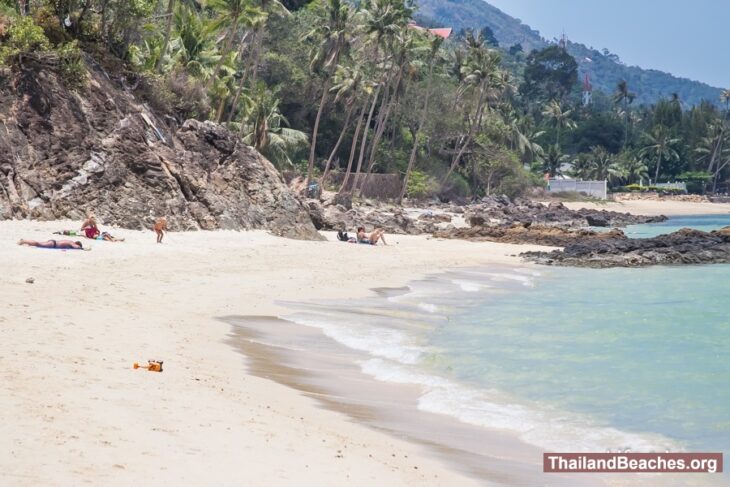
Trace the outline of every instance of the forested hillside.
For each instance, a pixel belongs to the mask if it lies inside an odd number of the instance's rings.
[[[0,0],[0,77],[14,89],[28,89],[36,76],[53,75],[82,101],[98,84],[89,71],[103,65],[111,80],[153,109],[173,134],[190,119],[213,122],[265,156],[282,172],[298,172],[310,183],[357,198],[372,173],[388,173],[401,184],[396,199],[434,197],[445,199],[478,197],[487,194],[518,195],[543,184],[545,175],[607,180],[615,190],[634,190],[638,184],[684,180],[696,191],[724,191],[730,172],[728,117],[730,90],[719,93],[712,100],[692,106],[678,94],[667,93],[650,105],[640,105],[639,84],[620,78],[586,104],[581,99],[580,62],[559,44],[529,51],[497,48],[491,29],[457,32],[445,39],[413,24],[425,15],[406,0],[365,0],[356,4],[340,0],[289,1],[263,0]],[[34,123],[47,124],[47,106],[32,97],[10,97],[0,105],[0,120],[10,120],[18,113],[37,113]],[[56,164],[63,155],[50,151],[46,160],[20,165],[21,153],[0,167],[6,176],[21,168]],[[7,146],[39,145],[34,135],[44,130],[20,130],[27,141],[10,141]],[[73,150],[85,151],[90,159],[93,148],[82,146]]]
[[[604,47],[597,49],[587,47],[577,39],[573,43],[569,38],[566,49],[578,61],[580,73],[590,73],[594,89],[610,94],[620,80],[626,80],[633,88],[636,95],[635,104],[651,104],[676,93],[686,107],[699,104],[704,100],[716,103],[719,99],[721,89],[700,82],[674,76],[661,71],[640,67],[623,65],[617,55],[604,51]],[[515,45],[521,45],[525,52],[546,47],[549,43],[541,37],[540,33],[482,0],[416,0],[419,7],[419,15],[427,22],[442,25],[452,26],[456,29],[471,28],[479,30],[487,26],[493,31],[501,47],[506,50]]]

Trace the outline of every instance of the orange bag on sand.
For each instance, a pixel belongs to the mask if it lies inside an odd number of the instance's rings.
[[[152,360],[148,360],[148,365],[139,365],[138,363],[134,363],[133,368],[136,369],[141,368],[149,370],[147,371],[161,372],[163,371],[162,364],[163,366],[163,361]]]

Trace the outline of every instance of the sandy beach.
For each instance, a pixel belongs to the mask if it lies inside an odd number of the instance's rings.
[[[495,262],[518,264],[515,254],[524,249],[509,245],[431,240],[425,237],[389,236],[389,246],[375,248],[335,242],[302,242],[273,237],[263,232],[198,232],[169,234],[163,245],[155,245],[153,232],[113,231],[128,239],[125,243],[91,242],[92,252],[37,249],[17,246],[17,238],[48,239],[54,230],[76,227],[74,222],[0,222],[0,259],[2,263],[0,327],[3,423],[0,427],[0,482],[4,485],[52,485],[161,483],[165,485],[288,485],[374,485],[469,485],[471,480],[426,454],[423,448],[361,426],[288,388],[247,374],[245,358],[226,343],[231,327],[215,318],[227,315],[277,315],[276,299],[342,298],[368,295],[375,286],[403,286],[411,279],[440,270]],[[164,360],[163,374],[132,369],[132,364],[150,359]]]
[[[424,236],[388,236],[389,247],[373,247],[340,243],[329,233],[327,242],[294,241],[271,236],[262,231],[172,233],[158,246],[153,232],[111,231],[127,239],[125,243],[91,242],[91,252],[37,249],[15,245],[19,237],[46,240],[54,230],[76,227],[77,222],[0,221],[0,300],[0,366],[1,372],[0,485],[14,485],[247,485],[486,485],[433,455],[427,448],[367,427],[290,388],[250,374],[245,357],[231,345],[232,327],[217,318],[225,316],[276,316],[284,311],[275,301],[367,297],[375,287],[399,287],[426,274],[467,266],[524,265],[516,255],[530,247],[505,244],[437,240]],[[641,208],[672,214],[699,214],[707,210],[686,203],[669,211],[661,201]],[[150,359],[164,360],[163,374],[133,369],[132,364]],[[637,209],[632,205],[621,205],[627,211]]]
[[[625,200],[627,201],[607,202],[603,203],[583,202],[565,202],[565,206],[571,209],[581,209],[581,208],[613,211],[622,212],[627,212],[632,214],[654,216],[660,215],[673,216],[699,215],[702,214],[730,214],[730,204],[724,203],[698,202],[696,203],[668,200]]]

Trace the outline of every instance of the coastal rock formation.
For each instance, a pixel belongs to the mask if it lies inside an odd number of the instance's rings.
[[[89,212],[95,212],[100,221],[132,229],[149,228],[155,217],[166,215],[170,229],[266,229],[277,235],[301,239],[319,239],[308,212],[284,183],[275,167],[231,132],[217,124],[188,120],[178,128],[174,119],[156,114],[124,87],[124,80],[114,78],[88,58],[90,74],[87,85],[80,93],[67,89],[53,72],[28,60],[22,67],[0,71],[0,219],[29,218],[47,220],[66,218],[80,220]]]
[[[666,216],[643,216],[604,210],[581,209],[577,210],[570,210],[561,203],[555,202],[545,205],[539,202],[520,198],[513,201],[504,196],[482,198],[480,203],[468,206],[465,211],[465,216],[470,225],[524,223],[555,225],[574,228],[581,228],[587,226],[614,227],[623,227],[627,225],[666,221]]]
[[[646,239],[629,239],[624,236],[598,239],[585,239],[566,245],[564,250],[556,250],[549,252],[528,252],[521,255],[527,259],[540,264],[599,268],[614,267],[635,267],[653,265],[730,263],[730,226],[710,233],[691,229],[683,229],[673,233]]]
[[[381,228],[390,234],[408,234],[412,235],[433,232],[436,228],[432,221],[424,220],[420,221],[412,218],[406,214],[402,208],[394,206],[382,205],[372,206],[367,204],[353,205],[350,196],[340,196],[338,197],[326,197],[323,203],[318,200],[308,200],[307,205],[310,217],[318,230],[337,231],[343,230],[350,231],[361,225],[369,229]],[[343,205],[348,203],[352,207],[349,209]]]
[[[563,247],[578,242],[597,240],[609,240],[619,238],[625,238],[624,233],[617,228],[607,232],[598,232],[586,229],[574,229],[555,226],[524,224],[494,226],[478,225],[467,228],[455,228],[434,232],[436,238],[461,239],[476,241],[490,241],[504,243],[539,245],[555,247]]]

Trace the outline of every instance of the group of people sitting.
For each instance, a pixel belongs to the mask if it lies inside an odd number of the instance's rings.
[[[115,237],[107,232],[102,232],[99,230],[95,215],[93,213],[88,215],[87,219],[82,223],[80,231],[71,230],[67,230],[56,232],[54,234],[66,236],[83,236],[88,239],[115,242],[123,242],[124,239]],[[17,244],[42,248],[63,249],[73,249],[86,250],[81,241],[63,240],[57,240],[53,239],[45,241],[39,241],[22,239]]]
[[[361,226],[357,228],[357,237],[349,237],[347,233],[343,231],[338,232],[338,240],[351,243],[356,243],[372,245],[376,245],[382,240],[383,245],[387,245],[384,235],[385,231],[382,229],[375,229],[372,233],[368,234],[366,232],[365,227]]]

